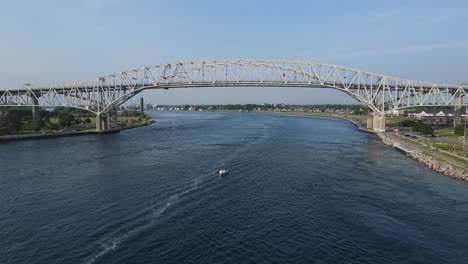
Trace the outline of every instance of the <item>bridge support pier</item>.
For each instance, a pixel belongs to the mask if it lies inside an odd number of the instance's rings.
[[[112,109],[109,113],[109,127],[112,129],[117,129],[118,125],[117,113],[116,109]]]
[[[38,104],[39,106],[38,98],[36,96],[32,95],[31,94],[32,106],[32,119],[35,120],[41,119],[40,118],[40,110]]]
[[[103,114],[100,114],[96,115],[96,131],[101,132],[108,130],[109,126],[108,125],[108,119],[107,115]]]
[[[456,100],[455,98],[454,116],[454,127],[460,124],[462,124],[462,117],[463,111],[462,102],[463,98],[461,94],[457,96]]]
[[[369,108],[368,112],[367,123],[367,128],[369,129],[373,129],[374,125],[374,121],[373,120],[374,116],[374,112],[372,112]]]
[[[385,114],[383,113],[376,113],[369,109],[367,121],[367,128],[370,129],[374,130],[376,132],[385,132],[386,127],[385,122],[386,121]]]
[[[113,109],[108,112],[110,113],[107,113],[107,119],[108,125],[110,129],[116,129],[117,127],[117,110]]]
[[[96,115],[96,131],[102,132],[111,129],[117,129],[118,125],[117,115],[117,111],[114,109],[105,114],[100,114]]]

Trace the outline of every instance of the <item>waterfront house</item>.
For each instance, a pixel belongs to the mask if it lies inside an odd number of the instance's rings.
[[[408,111],[408,116],[411,117],[421,120],[424,117],[453,117],[454,115],[454,111],[450,109],[424,109],[422,110],[414,110]]]
[[[408,116],[420,120],[424,123],[425,123],[436,126],[448,126],[453,124],[454,118],[454,111],[451,109],[424,109],[422,110],[412,110],[408,112]]]

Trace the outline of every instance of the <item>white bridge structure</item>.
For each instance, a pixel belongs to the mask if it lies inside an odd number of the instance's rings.
[[[103,131],[117,127],[117,117],[116,112],[120,105],[142,91],[148,89],[165,89],[211,87],[289,87],[312,88],[330,88],[342,91],[369,108],[368,128],[380,131],[385,131],[385,111],[421,106],[450,106],[459,107],[468,105],[467,93],[468,86],[446,84],[397,78],[340,66],[309,62],[282,60],[265,60],[243,59],[241,60],[213,60],[177,62],[146,66],[112,74],[87,81],[78,81],[56,85],[16,89],[0,90],[0,106],[33,106],[33,116],[37,117],[37,107],[71,107],[88,110],[97,116],[96,130]]]

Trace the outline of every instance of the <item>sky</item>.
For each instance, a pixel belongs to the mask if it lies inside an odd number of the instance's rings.
[[[397,77],[454,84],[468,82],[468,0],[433,1],[429,0],[382,0],[324,1],[302,0],[230,0],[97,0],[51,1],[0,0],[0,89],[21,88],[26,82],[38,86],[60,82],[94,79],[98,76],[142,66],[167,62],[209,59],[286,59],[336,64]],[[353,99],[338,91],[329,89],[273,88],[209,88],[203,89],[148,90],[141,94],[148,103],[163,104],[287,103],[293,104],[356,103]]]

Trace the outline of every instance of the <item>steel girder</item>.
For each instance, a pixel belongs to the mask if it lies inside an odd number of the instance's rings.
[[[402,79],[335,65],[307,62],[280,60],[258,60],[245,59],[241,60],[217,60],[178,62],[147,66],[104,76],[88,81],[79,81],[52,86],[36,87],[30,87],[26,89],[18,89],[0,90],[0,106],[30,106],[37,102],[39,106],[64,106],[85,109],[97,114],[105,113],[128,100],[135,95],[146,89],[192,88],[201,87],[292,87],[315,88],[333,88],[344,92],[368,107],[375,112],[381,113],[393,109],[401,109],[418,106],[425,106],[444,105],[449,106],[460,105],[468,105],[467,86],[453,85]]]

